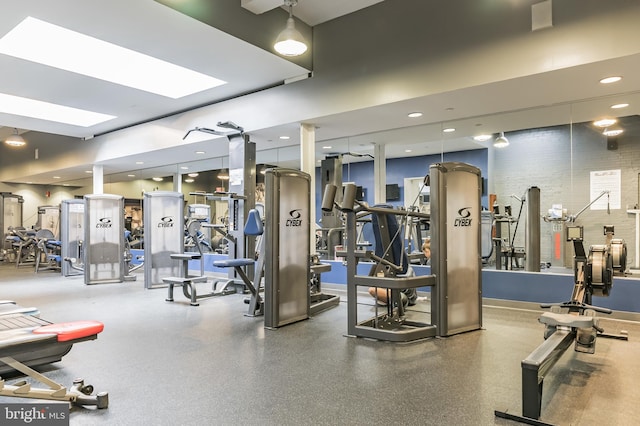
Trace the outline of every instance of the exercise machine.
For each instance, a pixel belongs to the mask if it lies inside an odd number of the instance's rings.
[[[201,294],[197,294],[196,283],[206,282],[207,278],[204,274],[204,255],[200,245],[196,245],[197,252],[180,252],[170,254],[170,259],[182,261],[182,274],[179,276],[171,276],[162,278],[163,283],[168,284],[168,295],[165,301],[174,302],[173,294],[174,286],[178,285],[182,287],[183,293],[190,301],[190,306],[199,306],[198,299],[215,295],[211,293]],[[194,237],[199,233],[202,222],[196,219],[189,219],[185,227],[188,235]],[[200,266],[200,275],[191,275],[189,272],[189,261],[199,260]]]
[[[38,206],[37,211],[37,219],[35,224],[34,229],[39,230],[47,229],[51,231],[53,235],[53,238],[59,238],[60,230],[60,206],[47,205],[43,206]]]
[[[172,259],[171,255],[175,253],[183,253],[184,249],[183,243],[184,239],[184,195],[178,192],[164,191],[153,191],[144,193],[143,204],[144,226],[146,230],[144,249],[144,274],[145,288],[149,289],[167,285],[163,281],[163,277],[180,275],[180,260]]]
[[[61,265],[61,272],[64,277],[83,274],[83,259],[84,217],[85,203],[84,199],[68,199],[61,201],[61,225],[60,230],[61,252],[62,259],[69,259],[69,261],[63,261]]]
[[[190,251],[198,251],[194,248],[199,244],[199,251],[208,252],[212,252],[213,250],[210,242],[211,240],[209,231],[206,229],[200,229],[198,233],[194,235],[187,233],[184,234],[184,248]],[[204,224],[210,224],[210,215],[211,207],[207,204],[191,204],[187,206],[187,220],[196,220]]]
[[[329,185],[325,190],[322,208],[326,212],[336,206],[346,215],[347,246],[345,253],[347,265],[347,279],[348,335],[400,342],[438,336],[446,336],[482,328],[481,294],[480,213],[481,182],[479,169],[464,163],[438,163],[430,167],[431,214],[394,209],[387,206],[370,207],[355,199],[356,185],[347,184],[341,206],[334,202],[334,197],[337,187]],[[398,218],[404,221],[411,216],[425,220],[431,219],[432,275],[418,276],[408,274],[408,259],[402,240],[402,223],[398,224]],[[431,287],[431,323],[409,321],[405,315],[400,293],[402,289]],[[363,321],[358,320],[357,303],[358,287],[386,288],[391,297],[385,312],[378,314],[377,309],[374,317]],[[371,215],[376,243],[375,251],[356,250],[355,237],[357,216]],[[367,259],[374,262],[367,276],[358,274],[357,267],[358,261]]]
[[[591,305],[593,296],[605,297],[610,294],[613,283],[613,263],[609,245],[592,245],[587,256],[583,244],[583,228],[579,226],[567,226],[566,240],[572,243],[574,250],[574,285],[570,301],[565,302],[540,304],[542,308],[551,310],[542,314],[538,320],[545,326],[543,343],[521,362],[522,378],[522,416],[512,414],[507,411],[495,411],[496,416],[529,424],[546,424],[539,421],[542,405],[543,383],[555,364],[573,342],[575,352],[594,354],[597,337],[607,337],[628,340],[627,334],[615,335],[605,334],[595,313],[611,314],[612,310]]]
[[[310,225],[310,175],[296,170],[281,168],[266,169],[265,178],[266,189],[265,194],[266,228],[265,233],[265,328],[276,328],[308,318],[310,313]]]
[[[263,221],[257,209],[251,209],[247,215],[247,220],[244,227],[244,235],[250,238],[258,238],[258,243],[253,257],[243,258],[231,258],[213,261],[213,265],[220,268],[232,268],[242,281],[244,285],[251,294],[251,298],[244,300],[249,306],[246,316],[252,317],[264,315],[264,299],[261,293],[261,284],[264,273],[264,265],[265,261],[264,248],[265,241]],[[216,289],[215,284],[211,296],[221,295],[221,293]]]
[[[49,270],[60,271],[61,269],[62,258],[61,253],[61,241],[55,237],[53,232],[49,229],[39,229],[35,235],[36,246],[35,253],[35,272],[37,273],[41,270]]]
[[[85,284],[89,285],[94,284],[123,282],[128,271],[127,263],[125,257],[124,226],[124,196],[108,194],[88,194],[84,196],[85,204],[84,218],[85,228],[83,249],[84,253],[83,267]]]
[[[16,260],[13,257],[14,253],[13,239],[9,237],[4,235],[9,232],[9,229],[22,228],[23,224],[23,206],[24,200],[22,196],[5,192],[0,192],[0,234],[5,236],[3,243],[5,244],[2,251],[0,254],[0,261],[9,258],[10,261]]]
[[[212,229],[221,236],[225,243],[227,255],[227,260],[238,259],[246,259],[243,252],[241,257],[235,257],[240,254],[238,248],[246,245],[240,243],[239,239],[245,239],[246,234],[243,230],[243,228],[233,229],[233,223],[237,224],[240,217],[245,215],[240,215],[239,209],[243,208],[243,205],[247,198],[240,194],[229,192],[219,192],[212,194],[207,194],[208,199],[216,201],[224,201],[228,203],[228,209],[229,219],[226,224],[203,224],[203,227]],[[214,295],[221,296],[238,293],[238,287],[245,289],[245,279],[238,272],[237,268],[228,268],[227,278],[214,280],[213,285],[213,291]],[[249,271],[248,277],[252,277],[253,271]],[[255,248],[255,243],[250,245]],[[254,217],[251,222],[255,221]],[[258,234],[251,234],[255,236]]]
[[[335,259],[336,255],[335,251],[337,247],[342,246],[343,241],[344,225],[340,211],[332,207],[330,210],[323,210],[321,218],[321,235],[315,251],[320,254],[321,259]],[[321,186],[325,192],[327,187],[331,185],[341,189],[343,185],[342,176],[342,170],[343,164],[341,155],[330,155],[321,161]],[[340,205],[342,200],[342,191],[337,191],[334,196],[336,204]],[[325,193],[322,194],[324,199]]]
[[[32,230],[28,230],[22,227],[10,227],[6,236],[5,239],[8,243],[10,248],[6,250],[7,257],[16,263],[16,267],[27,265],[31,266],[35,264],[36,246],[36,242],[35,237],[36,231]]]
[[[81,321],[62,323],[51,323],[37,316],[39,312],[33,308],[21,308],[10,301],[1,301],[0,306],[0,373],[17,371],[27,376],[33,381],[46,385],[48,388],[37,388],[25,380],[20,380],[12,384],[0,380],[0,396],[66,401],[76,406],[94,406],[99,409],[107,409],[109,400],[107,391],[92,395],[94,390],[93,385],[85,385],[84,379],[76,379],[69,389],[31,368],[59,361],[71,350],[73,344],[95,339],[105,326],[97,321]]]
[[[505,205],[505,214],[500,214],[498,205],[494,204],[493,209],[495,224],[495,249],[496,269],[506,269],[510,270],[521,269],[532,272],[540,272],[540,221],[539,217],[540,203],[540,189],[536,186],[528,188],[522,197],[511,195],[520,204],[517,217],[512,217],[512,209],[510,205]],[[514,246],[523,211],[525,211],[525,248]],[[507,227],[506,244],[504,244],[502,233],[505,223]],[[511,232],[511,224],[515,224],[513,234]]]

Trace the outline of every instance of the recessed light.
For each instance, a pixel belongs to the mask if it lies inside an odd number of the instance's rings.
[[[53,176],[53,179],[59,179],[62,177],[58,176]]]
[[[195,154],[201,155],[205,154],[205,151],[196,151]]]
[[[151,179],[157,182],[163,181],[163,178],[161,177],[154,177]]]
[[[27,17],[0,40],[0,53],[117,84],[175,99],[213,88],[226,83],[226,82],[198,72],[80,33],[31,17]]]
[[[412,112],[408,114],[409,119],[410,118],[418,118],[423,116],[423,113],[421,112]]]
[[[628,107],[630,105],[627,103],[622,103],[618,104],[615,104],[610,107],[613,109],[619,109]]]
[[[326,145],[328,146],[324,146],[321,148],[326,149],[331,149],[334,147],[330,146]]]
[[[90,170],[86,170],[85,173],[89,174],[94,173]]]
[[[621,129],[605,129],[603,132],[604,135],[610,137],[617,136],[623,133],[623,130]]]
[[[409,153],[413,151],[410,149],[405,149],[404,153],[405,151],[405,153]]]
[[[193,183],[194,181],[194,179],[192,178],[186,178],[184,181],[187,183]]]
[[[129,174],[126,176],[130,177],[134,177],[137,175],[133,174]]]
[[[180,169],[184,170],[188,170],[190,168],[186,166],[181,166]]]
[[[487,134],[482,134],[480,135],[474,136],[473,139],[477,141],[482,142],[486,141],[492,138],[492,136]]]
[[[606,118],[604,119],[598,120],[593,122],[594,125],[598,127],[603,127],[605,128],[610,126],[616,123],[617,121],[616,119]]]
[[[603,84],[608,84],[620,81],[623,78],[620,76],[611,76],[601,79],[599,82]]]
[[[145,163],[142,161],[136,161],[135,164],[137,165],[141,165]]]
[[[195,172],[193,173],[188,173],[188,176],[194,178],[192,177],[196,177],[200,174],[199,173],[195,173]]]
[[[291,138],[288,136],[283,136],[285,135],[281,136],[280,135],[279,139],[284,140],[288,140]]]
[[[455,132],[456,129],[454,128],[447,128],[443,129],[443,132],[446,133],[450,133]]]
[[[69,186],[69,184],[67,183],[63,183],[63,186]]]

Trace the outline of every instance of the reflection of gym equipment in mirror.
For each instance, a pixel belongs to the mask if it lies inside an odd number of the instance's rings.
[[[190,251],[211,252],[213,251],[211,244],[211,237],[208,228],[198,231],[194,236],[185,231],[184,238],[184,245],[185,249]],[[204,224],[210,223],[210,215],[211,207],[207,204],[189,204],[187,207],[187,220],[196,220]],[[190,195],[194,195],[194,193],[190,193]],[[199,246],[197,250],[195,246]]]
[[[560,244],[566,232],[565,227],[575,223],[579,216],[583,213],[599,200],[606,195],[607,197],[607,214],[610,214],[610,190],[604,190],[575,214],[571,215],[563,208],[561,204],[554,204],[547,214],[542,216],[543,220],[553,225],[553,237],[556,248],[559,253],[556,253],[555,257],[562,259],[563,265],[569,268],[570,262],[569,254],[570,250],[566,244]]]
[[[583,244],[583,226],[566,226],[566,240],[572,243],[574,250],[574,286],[570,301],[554,304],[541,304],[541,308],[551,308],[550,312],[543,313],[538,320],[545,325],[544,342],[522,361],[522,417],[503,411],[495,411],[496,416],[529,424],[547,424],[537,421],[541,416],[543,384],[545,378],[570,345],[574,342],[574,350],[578,352],[594,354],[597,337],[606,337],[624,340],[629,339],[625,332],[619,335],[605,334],[603,329],[599,326],[599,320],[596,316],[596,312],[611,314],[611,309],[592,306],[592,296],[606,297],[610,294],[613,283],[614,267],[609,245],[592,245],[587,256]]]
[[[440,163],[430,167],[431,189],[431,216],[415,211],[394,209],[389,206],[369,206],[355,199],[356,185],[347,183],[341,204],[335,202],[336,186],[327,185],[321,208],[326,212],[338,207],[346,216],[347,247],[343,254],[347,264],[347,277],[348,335],[393,341],[409,341],[428,337],[445,336],[478,329],[482,326],[480,244],[480,171],[476,167],[461,163]],[[431,219],[432,271],[434,275],[416,276],[409,273],[408,260],[402,240],[402,229],[408,217]],[[407,317],[402,301],[401,289],[431,287],[431,323],[414,321]],[[363,321],[358,321],[358,286],[385,289],[390,297],[385,312],[379,314],[376,302],[374,309],[374,317]],[[375,252],[356,249],[356,217],[371,214],[376,243]],[[358,275],[357,266],[361,260],[369,260],[373,262],[368,275]]]
[[[336,247],[340,247],[343,242],[344,225],[340,211],[336,208],[321,212],[321,220],[320,237],[317,242],[316,247],[316,251],[320,256],[321,259],[335,259],[335,253]],[[342,173],[342,155],[332,155],[327,157],[321,161],[321,188],[323,188],[323,198],[327,185],[332,185],[338,188],[343,188]],[[335,202],[340,203],[342,199],[342,192],[337,192],[335,196]]]
[[[493,206],[493,214],[495,230],[494,246],[496,270],[504,269],[508,270],[521,269],[534,272],[539,272],[541,267],[540,258],[540,223],[539,219],[540,199],[540,188],[530,186],[522,197],[512,195],[510,196],[519,202],[518,215],[514,217],[511,205],[504,205],[504,213],[501,213],[496,201]],[[526,216],[525,223],[525,247],[516,247],[515,243],[523,212]],[[506,226],[506,235],[503,235],[505,224]]]

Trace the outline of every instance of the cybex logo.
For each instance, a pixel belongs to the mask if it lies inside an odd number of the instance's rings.
[[[466,227],[471,226],[472,220],[470,217],[471,216],[471,212],[470,211],[471,207],[464,207],[458,210],[458,216],[455,220],[454,223],[454,227]]]
[[[172,216],[165,216],[160,219],[160,221],[157,226],[159,228],[169,228],[174,226],[174,221]]]
[[[301,209],[294,209],[289,212],[289,219],[287,219],[286,224],[287,227],[298,227],[302,225],[301,214]]]
[[[112,226],[112,222],[110,218],[101,218],[102,219],[99,219],[97,225],[96,223],[96,228],[111,228]]]

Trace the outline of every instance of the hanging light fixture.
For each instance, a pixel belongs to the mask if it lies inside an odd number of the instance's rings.
[[[286,27],[279,35],[274,45],[274,49],[280,54],[286,56],[298,56],[307,51],[307,45],[305,39],[299,31],[295,29],[295,24],[292,13],[293,6],[297,5],[298,0],[285,0],[283,4],[289,8],[289,17],[287,20]]]
[[[509,146],[509,142],[507,138],[504,136],[504,132],[501,132],[499,137],[496,138],[493,144],[494,147],[499,148],[503,148]]]
[[[17,147],[21,147],[27,144],[24,138],[18,134],[18,130],[14,128],[14,134],[10,135],[6,140],[5,138],[5,143],[10,146]]]

